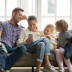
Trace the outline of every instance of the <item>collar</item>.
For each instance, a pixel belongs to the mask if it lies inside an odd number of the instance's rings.
[[[7,22],[13,26],[18,27],[19,25],[18,24],[12,25],[12,24],[10,20],[7,20],[9,21]]]

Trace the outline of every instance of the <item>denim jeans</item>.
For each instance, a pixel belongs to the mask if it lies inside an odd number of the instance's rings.
[[[72,58],[72,43],[69,42],[65,48],[64,55],[65,58],[68,59]]]
[[[3,42],[3,43],[5,46],[8,52],[9,53],[11,54],[7,55],[6,55],[5,51],[0,47],[0,69],[3,68],[1,69],[9,70],[16,62],[21,56],[23,56],[26,51],[26,47],[24,45],[13,48],[10,48],[7,44]]]
[[[36,53],[37,61],[42,62],[43,62],[44,55],[50,55],[49,42],[50,41],[46,38],[42,38],[29,44],[25,44],[26,48],[27,48],[27,52],[32,53]]]

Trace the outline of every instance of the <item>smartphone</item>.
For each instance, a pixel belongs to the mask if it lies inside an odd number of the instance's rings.
[[[29,34],[29,37],[32,41],[33,39],[33,34]]]

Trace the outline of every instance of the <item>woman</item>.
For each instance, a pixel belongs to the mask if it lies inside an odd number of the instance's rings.
[[[51,72],[57,72],[59,71],[55,70],[55,68],[50,64],[48,55],[50,55],[49,44],[49,40],[46,38],[39,38],[41,37],[37,35],[41,35],[40,31],[37,30],[37,25],[38,27],[37,22],[38,24],[36,17],[34,16],[29,16],[28,21],[28,29],[21,29],[20,35],[18,40],[17,45],[23,45],[24,44],[26,46],[27,50],[27,52],[32,53],[36,53],[37,57],[37,67],[35,72],[42,72],[40,69],[41,65],[43,61],[43,57],[45,60],[45,65],[43,71],[46,72],[44,71],[48,72],[50,71]],[[31,34],[33,35],[33,38],[28,36]]]

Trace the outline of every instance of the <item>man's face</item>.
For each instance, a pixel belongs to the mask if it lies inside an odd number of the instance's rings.
[[[37,21],[35,20],[30,20],[29,22],[28,20],[28,24],[29,26],[28,25],[29,30],[34,32],[37,31]]]
[[[15,12],[13,12],[13,17],[14,21],[18,23],[20,21],[21,21],[23,13],[22,11],[18,11],[17,13]]]

